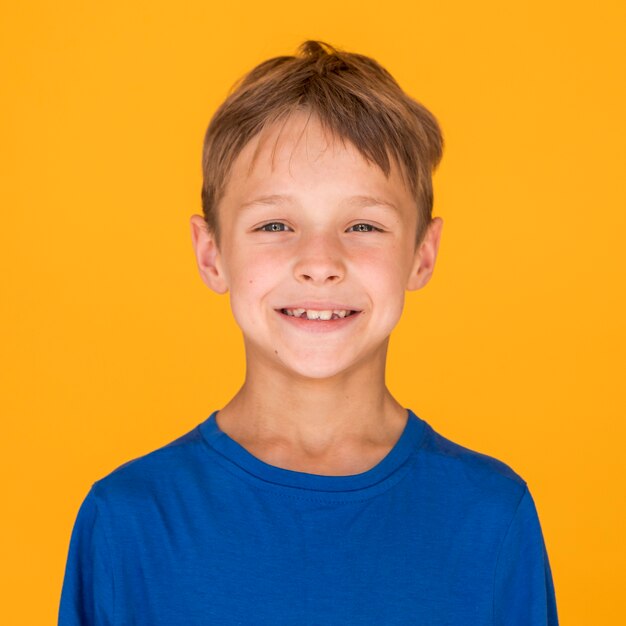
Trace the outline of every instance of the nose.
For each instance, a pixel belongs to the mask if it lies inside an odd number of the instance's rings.
[[[313,284],[339,283],[345,276],[345,267],[340,244],[329,235],[319,233],[310,235],[300,240],[297,251],[297,260],[294,267],[294,275],[298,281]]]

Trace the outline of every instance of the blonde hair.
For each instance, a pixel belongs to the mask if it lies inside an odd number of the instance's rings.
[[[297,111],[307,111],[316,116],[324,129],[333,135],[351,143],[368,162],[377,164],[387,177],[391,171],[391,158],[397,163],[407,185],[415,199],[418,210],[417,246],[432,218],[433,197],[432,174],[441,160],[444,142],[438,121],[425,107],[405,93],[387,70],[368,56],[338,50],[324,42],[309,40],[300,45],[296,56],[279,56],[262,62],[237,82],[210,121],[204,140],[202,160],[203,180],[201,197],[204,217],[218,244],[220,234],[217,211],[232,164],[247,143],[270,124],[285,119]]]

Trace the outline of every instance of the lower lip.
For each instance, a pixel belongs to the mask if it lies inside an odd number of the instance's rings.
[[[313,320],[287,315],[278,310],[277,312],[282,318],[296,327],[314,333],[324,333],[339,330],[349,325],[358,318],[361,312],[357,312],[342,318],[327,320]]]

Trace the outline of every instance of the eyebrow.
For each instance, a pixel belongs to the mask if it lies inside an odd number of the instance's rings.
[[[356,208],[362,208],[368,206],[379,206],[390,209],[396,212],[400,212],[397,206],[392,203],[381,198],[368,195],[357,195],[347,198],[344,202],[351,207]],[[273,206],[295,201],[295,196],[276,194],[258,197],[239,206],[242,209],[246,209],[256,205],[262,205]]]

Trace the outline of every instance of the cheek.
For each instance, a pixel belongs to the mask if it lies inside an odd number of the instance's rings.
[[[361,265],[360,280],[364,288],[370,292],[371,296],[376,303],[376,308],[389,330],[396,325],[400,318],[404,307],[407,269],[405,260],[389,254],[371,257]]]
[[[263,255],[255,255],[254,259],[238,259],[233,272],[234,279],[231,285],[231,301],[233,308],[233,312],[237,312],[245,307],[248,311],[248,315],[253,314],[254,305],[263,304],[264,298],[276,283],[278,272],[275,261]]]
[[[400,259],[395,258],[392,251],[385,254],[379,254],[372,256],[363,257],[358,260],[356,265],[359,269],[359,274],[366,279],[365,284],[370,286],[384,298],[397,297],[398,293],[403,293],[406,280],[406,264]]]

